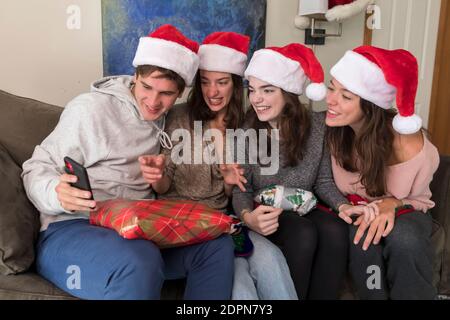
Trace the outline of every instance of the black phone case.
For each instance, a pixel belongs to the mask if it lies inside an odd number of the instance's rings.
[[[65,168],[64,168],[66,173],[74,175],[78,178],[76,183],[69,183],[74,187],[83,190],[91,192],[91,200],[93,200],[92,192],[86,168],[74,160],[69,157],[65,156],[67,157],[64,157]]]

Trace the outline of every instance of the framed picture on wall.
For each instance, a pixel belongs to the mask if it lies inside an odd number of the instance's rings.
[[[148,35],[151,31],[164,24],[172,24],[190,38],[200,43],[210,33],[216,31],[230,31],[242,33],[251,36],[250,55],[256,50],[264,47],[265,32],[266,0],[102,0],[101,6],[102,10],[103,62],[104,76],[127,74],[134,74],[132,63],[140,37]]]

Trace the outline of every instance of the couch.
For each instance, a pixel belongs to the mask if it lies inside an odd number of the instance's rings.
[[[22,163],[30,157],[36,145],[40,143],[51,131],[58,121],[62,108],[34,100],[17,96],[0,90],[0,249],[0,299],[76,299],[57,288],[34,272],[34,244],[37,238],[39,227],[38,212],[28,200],[25,194],[20,177]],[[435,254],[434,263],[434,280],[440,295],[450,295],[450,157],[442,156],[440,166],[431,185],[434,200],[437,204],[432,212],[434,223],[432,240]],[[182,297],[183,281],[170,281],[163,284],[162,299],[178,299]],[[353,298],[351,286],[347,283],[342,293],[342,299]]]

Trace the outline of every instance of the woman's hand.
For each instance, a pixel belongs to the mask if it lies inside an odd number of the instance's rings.
[[[372,222],[379,213],[378,207],[373,203],[366,205],[358,205],[354,206],[349,204],[344,204],[339,207],[339,212],[338,216],[342,219],[348,224],[352,224],[352,216],[363,216],[366,223],[369,224]]]
[[[244,171],[240,166],[239,164],[220,164],[219,167],[221,173],[224,179],[224,182],[228,185],[237,185],[240,189],[241,191],[245,192],[246,190],[244,186],[244,184],[248,182],[247,181],[244,176]]]
[[[276,232],[279,226],[278,219],[283,210],[280,208],[276,208],[269,206],[260,205],[255,209],[251,212],[241,213],[241,216],[244,222],[248,227],[254,231],[266,236]]]
[[[152,187],[155,192],[159,194],[163,194],[167,192],[170,187],[172,180],[165,175],[164,173],[166,165],[165,156],[161,154],[162,155],[144,155],[139,157],[140,166],[143,177],[146,181]]]
[[[359,226],[354,239],[354,244],[357,245],[363,236],[366,230],[369,229],[362,247],[366,251],[372,242],[376,246],[380,241],[382,237],[387,237],[394,227],[395,221],[395,208],[402,205],[401,201],[394,198],[387,198],[375,201],[375,205],[377,206],[379,211],[379,215],[370,223],[365,222],[360,216],[354,224]]]
[[[144,155],[139,157],[140,168],[144,179],[151,185],[161,180],[163,176],[165,165],[165,155]]]

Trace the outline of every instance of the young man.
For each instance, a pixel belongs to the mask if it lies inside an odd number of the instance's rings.
[[[165,25],[140,40],[133,63],[136,68],[135,76],[116,76],[104,78],[94,83],[90,93],[79,95],[67,105],[54,131],[36,148],[31,158],[23,164],[23,180],[29,198],[40,212],[42,226],[37,248],[36,266],[38,273],[66,292],[78,297],[88,299],[159,299],[162,285],[165,279],[187,278],[185,299],[228,299],[231,295],[233,272],[233,243],[228,235],[201,244],[178,248],[161,250],[148,240],[127,240],[122,238],[113,230],[90,225],[86,213],[94,209],[97,201],[115,198],[140,199],[153,197],[152,187],[143,178],[138,158],[142,156],[148,161],[157,161],[161,143],[168,141],[163,131],[165,115],[182,93],[186,84],[191,85],[198,67],[198,44],[187,38],[173,26]],[[69,185],[77,180],[74,175],[63,174],[64,156],[68,156],[87,167],[94,199],[90,201],[91,194]]]

